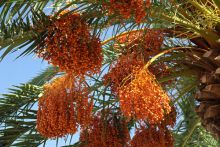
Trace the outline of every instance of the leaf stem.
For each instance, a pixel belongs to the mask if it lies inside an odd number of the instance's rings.
[[[125,32],[110,38],[102,42],[101,44],[104,45],[109,42],[117,38],[128,34],[131,33],[142,31],[145,29],[140,29],[138,30],[127,31]]]
[[[201,48],[189,47],[174,47],[176,48],[171,48],[167,50],[165,50],[156,55],[148,61],[146,65],[145,64],[144,69],[146,69],[157,59],[163,55],[170,52],[174,50],[179,50],[183,49],[181,50],[186,49],[199,49]]]
[[[191,137],[197,126],[199,122],[199,118],[197,118],[194,122],[194,123],[185,137],[182,145],[181,146],[181,147],[185,147],[187,142],[188,142],[189,138]]]

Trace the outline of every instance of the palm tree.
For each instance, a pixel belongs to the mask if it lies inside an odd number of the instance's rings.
[[[219,40],[220,5],[218,0],[192,0],[184,1],[180,0],[166,1],[155,1],[145,7],[144,12],[139,14],[135,7],[131,5],[125,5],[132,13],[126,17],[123,11],[110,8],[113,4],[122,9],[121,5],[116,2],[103,0],[98,1],[90,0],[72,0],[68,1],[56,0],[52,1],[46,0],[2,0],[0,3],[0,50],[2,51],[1,60],[3,60],[8,54],[19,50],[23,51],[18,58],[27,55],[34,54],[38,54],[39,48],[49,47],[45,45],[46,36],[51,32],[48,28],[61,18],[76,12],[82,14],[82,18],[88,25],[93,36],[101,38],[102,42],[102,53],[104,57],[101,70],[98,74],[87,75],[87,84],[93,97],[94,105],[93,112],[103,112],[107,109],[114,111],[115,119],[114,121],[118,121],[122,118],[119,106],[119,101],[113,90],[110,83],[105,83],[103,75],[111,72],[111,67],[118,61],[120,57],[128,54],[125,47],[129,47],[129,53],[138,48],[141,53],[144,46],[143,36],[139,35],[133,37],[133,32],[148,32],[149,29],[161,31],[164,39],[160,50],[144,59],[144,65],[149,67],[155,75],[158,81],[169,94],[172,99],[171,105],[174,105],[178,114],[176,124],[172,130],[172,133],[175,139],[175,146],[218,146],[220,143],[211,136],[212,134],[216,139],[220,139],[219,96],[219,81],[220,55],[218,50],[220,45]],[[11,88],[9,94],[3,94],[0,100],[0,110],[1,114],[0,119],[0,146],[38,146],[42,144],[46,145],[48,138],[40,135],[36,128],[37,111],[35,108],[44,93],[44,85],[51,82],[55,77],[66,74],[56,66],[51,66],[44,71],[28,83]],[[129,121],[127,125],[128,129],[132,130],[137,124],[135,119]],[[166,75],[160,73],[165,71],[161,64],[165,65],[169,69]],[[123,36],[126,41],[131,37],[132,41],[127,43],[120,41]],[[80,141],[71,146],[80,146],[84,144]],[[155,72],[156,67],[160,70]],[[72,134],[68,135],[70,139]]]

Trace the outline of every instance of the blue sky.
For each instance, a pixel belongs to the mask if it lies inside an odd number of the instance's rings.
[[[19,85],[20,83],[24,83],[28,81],[37,75],[44,69],[48,66],[47,62],[42,62],[42,60],[32,55],[26,56],[15,60],[16,56],[17,58],[18,53],[14,53],[7,56],[5,58],[2,62],[0,62],[0,86],[0,92],[1,94],[7,92],[7,88],[9,88],[13,85]],[[1,55],[3,53],[1,52],[0,52]]]

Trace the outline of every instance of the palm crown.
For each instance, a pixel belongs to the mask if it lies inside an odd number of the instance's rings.
[[[62,137],[70,137],[80,131],[79,141],[74,144],[70,141],[69,146],[141,146],[145,147],[152,146],[218,146],[220,135],[220,120],[219,116],[220,108],[220,85],[219,81],[220,67],[219,39],[220,21],[220,4],[218,0],[166,0],[162,1],[140,0],[72,0],[66,1],[56,0],[52,1],[46,0],[1,0],[0,5],[0,47],[2,60],[10,53],[20,50],[23,52],[17,57],[33,54],[47,61],[52,65],[28,83],[11,88],[9,94],[3,94],[0,100],[0,146],[38,146],[42,144],[46,145],[47,140]],[[134,138],[129,135],[135,132]],[[38,104],[38,110],[34,109]]]

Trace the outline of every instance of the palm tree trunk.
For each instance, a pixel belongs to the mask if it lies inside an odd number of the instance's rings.
[[[216,50],[210,50],[212,51],[207,51],[203,56],[204,60],[209,63],[210,68],[208,68],[212,70],[205,70],[202,75],[200,79],[201,84],[200,87],[200,91],[196,94],[196,98],[200,103],[196,110],[201,119],[202,124],[206,129],[207,130],[212,133],[215,138],[220,139],[220,88],[220,51]]]

